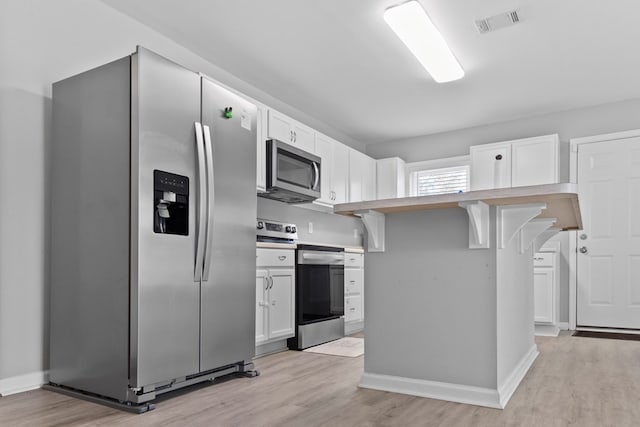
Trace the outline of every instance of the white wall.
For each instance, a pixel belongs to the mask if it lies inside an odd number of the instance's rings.
[[[48,335],[47,321],[49,260],[47,255],[49,244],[48,157],[51,97],[51,83],[132,53],[137,45],[142,45],[191,69],[202,72],[337,139],[359,149],[363,148],[362,144],[249,85],[148,28],[96,0],[3,0],[0,5],[0,196],[2,203],[0,210],[0,394],[7,379],[47,369]],[[352,237],[352,228],[350,223],[347,227]]]

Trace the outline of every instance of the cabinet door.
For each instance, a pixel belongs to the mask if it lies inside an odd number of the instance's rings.
[[[365,165],[365,155],[353,149],[349,149],[349,202],[359,202],[363,200],[364,194],[364,184],[363,180]]]
[[[274,110],[268,109],[267,137],[271,139],[276,139],[291,144],[293,143],[293,132],[291,124],[292,119]]]
[[[384,199],[405,197],[405,162],[401,159],[397,157],[381,159],[376,161],[376,173],[377,199]]]
[[[332,205],[334,204],[333,197],[332,178],[333,154],[334,142],[329,138],[321,134],[316,134],[315,145],[315,154],[321,158],[321,197],[316,201]]]
[[[256,172],[256,188],[258,192],[266,192],[266,160],[267,118],[267,108],[259,105],[257,111],[257,136],[256,147],[257,151]]]
[[[516,142],[512,144],[512,187],[558,183],[558,139],[557,135],[526,139],[526,141]]]
[[[363,200],[376,200],[377,194],[376,160],[370,157],[365,155],[364,158],[363,193]]]
[[[478,190],[511,187],[511,143],[504,144],[488,144],[485,146],[473,146],[470,148],[471,162],[471,181],[470,186],[472,191]]]
[[[268,326],[269,330],[269,339],[290,337],[294,335],[294,315],[295,269],[274,269],[269,271],[270,279],[272,283],[268,292],[269,316]]]
[[[268,274],[267,270],[256,269],[256,317],[255,334],[256,344],[262,343],[268,339],[267,326],[267,289],[269,285]]]
[[[554,272],[552,268],[534,268],[534,320],[537,322],[553,323],[554,321],[553,315],[554,297]]]
[[[333,149],[331,171],[331,179],[333,194],[333,204],[346,203],[347,199],[349,176],[349,148],[343,144],[336,141],[333,145]]]
[[[294,121],[292,123],[293,141],[293,145],[303,150],[311,153],[315,153],[315,132],[310,128],[299,123]]]

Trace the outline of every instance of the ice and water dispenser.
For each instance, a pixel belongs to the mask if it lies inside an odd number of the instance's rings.
[[[188,177],[158,170],[154,170],[154,232],[162,234],[188,235],[189,199],[189,181]]]

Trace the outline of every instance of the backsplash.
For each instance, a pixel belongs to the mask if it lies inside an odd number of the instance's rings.
[[[276,201],[258,197],[257,206],[257,217],[262,218],[297,224],[299,241],[313,243],[352,246],[363,246],[363,237],[364,227],[362,221],[358,218],[315,211]],[[309,234],[309,222],[313,223],[313,232]],[[354,230],[357,230],[357,236],[354,236]]]

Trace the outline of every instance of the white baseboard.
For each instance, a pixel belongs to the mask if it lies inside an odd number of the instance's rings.
[[[500,405],[500,399],[497,390],[487,388],[440,382],[387,375],[368,373],[365,372],[362,376],[359,386],[365,388],[443,400],[494,408],[503,409]]]
[[[536,344],[534,344],[512,371],[498,388],[499,400],[500,408],[504,408],[510,399],[524,377],[539,354]]]
[[[265,356],[271,354],[288,350],[287,343],[287,339],[276,341],[274,342],[270,342],[259,345],[256,346],[255,354],[255,358]]]
[[[349,335],[354,333],[361,332],[364,330],[364,321],[360,320],[362,321],[346,322],[345,323],[345,335]]]
[[[560,329],[558,326],[554,325],[535,324],[534,327],[534,334],[537,336],[547,336],[556,337],[559,335]]]
[[[569,330],[569,322],[558,322],[557,324],[559,329],[562,330]]]
[[[48,371],[40,371],[4,379],[0,379],[0,397],[36,389],[49,382],[48,378],[49,376]]]

